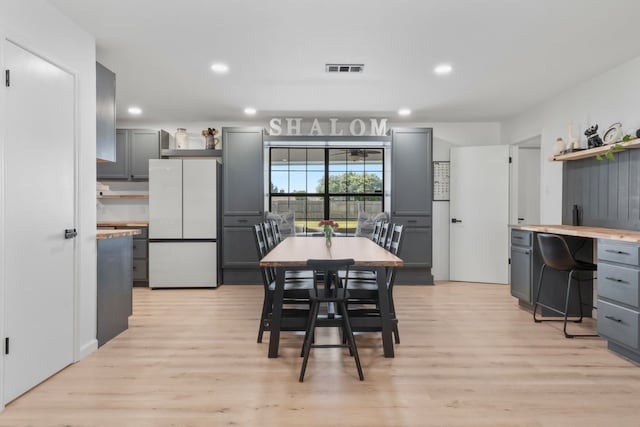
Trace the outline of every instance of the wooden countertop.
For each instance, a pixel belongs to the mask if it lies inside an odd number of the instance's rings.
[[[130,229],[108,230],[100,230],[100,229],[96,231],[96,239],[99,240],[106,239],[123,237],[137,235],[141,234],[141,230],[137,229]]]
[[[599,239],[606,239],[630,242],[636,243],[640,243],[640,231],[617,229],[596,227],[584,226],[560,225],[513,225],[512,228],[521,230],[545,233],[559,234],[580,237],[585,237]]]
[[[131,227],[148,227],[149,223],[148,221],[100,221],[96,223],[98,227],[124,226]]]
[[[301,237],[293,236],[287,238],[279,244],[263,258],[260,261],[260,266],[285,267],[305,267],[307,259],[330,259],[353,258],[356,266],[402,266],[404,261],[365,237],[333,237],[331,246],[327,248],[324,237]]]

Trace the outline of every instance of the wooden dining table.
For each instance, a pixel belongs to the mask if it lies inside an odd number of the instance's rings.
[[[332,237],[330,247],[326,243],[324,237],[314,237],[292,236],[283,240],[260,261],[260,267],[274,267],[276,271],[276,283],[274,294],[268,357],[273,358],[278,357],[279,341],[282,322],[282,312],[285,276],[286,270],[298,270],[308,268],[306,264],[308,259],[322,259],[326,260],[352,258],[355,262],[354,268],[366,268],[376,272],[376,281],[378,289],[381,331],[384,357],[394,357],[394,351],[392,335],[393,327],[393,321],[391,317],[386,277],[388,267],[402,267],[404,261],[367,238],[363,237]]]

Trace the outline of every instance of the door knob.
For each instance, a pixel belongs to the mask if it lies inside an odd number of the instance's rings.
[[[65,229],[64,232],[64,238],[67,239],[71,239],[76,237],[77,235],[77,231],[74,227],[73,229]]]
[[[463,221],[456,218],[452,218],[451,221],[451,223],[460,223]]]

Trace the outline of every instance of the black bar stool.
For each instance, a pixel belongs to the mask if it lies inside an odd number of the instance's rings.
[[[555,319],[539,319],[536,317],[537,307],[540,306],[564,316],[564,325],[563,330],[565,337],[569,338],[578,337],[597,337],[597,334],[568,334],[567,329],[568,311],[571,287],[574,279],[577,282],[578,298],[580,317],[573,322],[580,323],[583,318],[583,313],[582,309],[583,305],[580,284],[580,280],[574,276],[574,272],[592,272],[598,270],[595,264],[575,260],[570,251],[564,238],[558,235],[541,233],[537,236],[544,263],[541,268],[537,291],[533,309],[533,317],[535,322],[549,321]],[[559,271],[568,272],[568,279],[564,311],[540,302],[540,296],[543,284],[543,276],[546,267]]]

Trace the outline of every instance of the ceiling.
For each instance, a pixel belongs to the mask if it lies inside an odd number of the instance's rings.
[[[640,54],[637,18],[640,14],[640,0],[424,0],[226,0],[50,0],[58,9],[96,37],[97,60],[117,74],[117,118],[129,120],[127,108],[135,104],[144,110],[139,120],[160,122],[199,121],[247,121],[243,108],[252,106],[259,111],[252,120],[266,121],[271,117],[389,117],[393,122],[498,121],[526,110]],[[346,75],[325,73],[325,63],[365,63],[364,73]],[[441,63],[450,63],[454,68],[449,76],[435,76],[432,68]],[[225,75],[215,75],[209,67],[215,62],[226,62],[231,70]],[[402,119],[396,115],[399,108],[411,108],[412,116]]]

